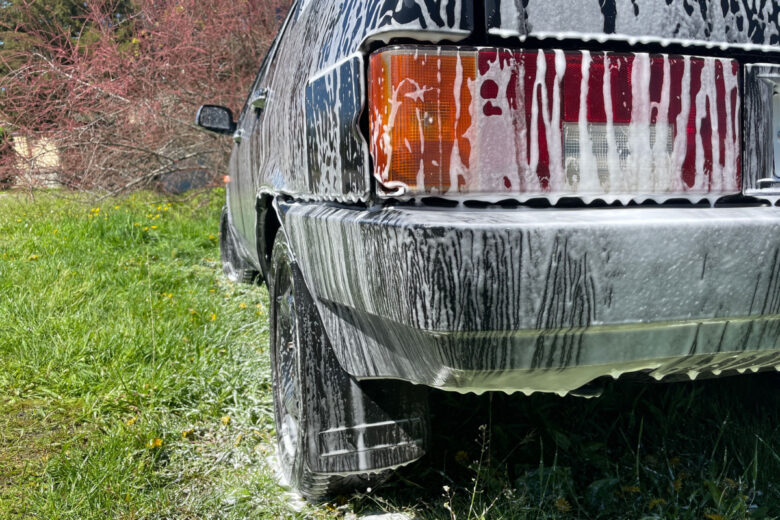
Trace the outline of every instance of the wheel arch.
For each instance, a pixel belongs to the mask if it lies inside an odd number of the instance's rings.
[[[257,255],[259,263],[265,279],[268,280],[269,268],[271,264],[271,260],[275,238],[281,226],[281,222],[277,213],[277,209],[274,203],[275,195],[270,193],[262,193],[258,195],[256,202],[256,233]]]

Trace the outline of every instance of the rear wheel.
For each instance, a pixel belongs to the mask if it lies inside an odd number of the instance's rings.
[[[311,301],[300,294],[306,289],[295,285],[303,283],[295,275],[296,265],[291,262],[288,246],[284,233],[280,231],[274,243],[269,281],[271,301],[271,355],[273,378],[273,390],[279,461],[284,482],[308,499],[315,501],[343,492],[375,484],[390,474],[388,470],[369,475],[337,475],[318,473],[311,470],[308,461],[321,455],[317,437],[321,426],[312,411],[311,403],[330,409],[343,409],[347,400],[344,395],[349,392],[348,384],[333,384],[349,377],[330,358],[332,354],[320,335],[313,332],[312,321],[320,319]]]
[[[220,223],[220,251],[223,268],[224,273],[230,281],[237,283],[253,283],[259,278],[259,272],[256,270],[242,258],[238,252],[238,247],[228,219],[228,208],[225,206],[222,211]]]

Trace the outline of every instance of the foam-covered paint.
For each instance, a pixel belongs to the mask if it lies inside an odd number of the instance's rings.
[[[660,43],[664,45],[674,44],[739,49],[776,53],[780,44],[780,3],[775,1],[741,0],[720,1],[716,0],[485,0],[489,34],[501,37],[526,39],[530,37],[545,39],[551,38],[584,39],[606,42],[611,40],[626,41],[632,44]]]
[[[256,210],[260,196],[275,200],[263,210],[279,214],[282,234],[289,237],[301,297],[318,312],[302,321],[302,330],[326,345],[325,355],[309,358],[305,369],[322,374],[316,399],[308,400],[314,471],[331,475],[350,475],[397,467],[423,456],[427,432],[422,388],[383,381],[372,389],[369,379],[398,378],[454,391],[544,391],[564,394],[600,376],[643,370],[657,376],[780,368],[780,286],[780,208],[670,208],[472,210],[462,204],[447,212],[425,207],[392,207],[372,189],[399,195],[404,186],[383,186],[383,174],[369,171],[369,146],[358,127],[366,104],[365,63],[372,46],[396,39],[453,45],[474,33],[474,3],[469,0],[302,0],[296,3],[250,94],[250,101],[265,88],[268,102],[262,111],[247,104],[238,121],[242,138],[231,156],[228,200],[232,223],[257,268],[266,245],[257,235],[268,230]],[[778,3],[736,0],[723,15],[692,0],[486,0],[486,18],[490,37],[506,37],[513,49],[534,38],[624,40],[633,43],[677,43],[770,54],[777,51]],[[559,103],[565,68],[562,51],[555,51],[551,65],[537,52],[538,68],[555,67],[553,88],[536,81],[533,99],[511,106],[497,99],[512,117],[484,123],[507,133],[506,141],[485,142],[508,156],[488,159],[512,187],[537,188],[538,151],[514,134],[560,142]],[[766,135],[765,87],[755,78],[777,66],[746,67],[745,125],[730,134],[736,144],[745,134],[744,188],[753,189],[771,161]],[[471,182],[464,150],[452,149],[448,177]],[[458,68],[454,89],[477,93],[482,86]],[[679,171],[688,141],[679,133],[672,144],[675,171]],[[553,163],[549,183],[559,188],[568,186],[564,163]],[[512,78],[499,64],[490,64],[489,78],[503,86]],[[648,132],[646,120],[636,117],[634,139],[644,142]],[[429,86],[419,85],[396,103],[427,95]],[[610,179],[622,177],[618,157],[611,155]],[[708,104],[710,89],[677,117],[685,121],[696,102]],[[524,110],[534,111],[544,124],[526,126]],[[473,116],[474,105],[456,104],[457,117]],[[589,126],[576,122],[582,142],[593,141]],[[485,194],[469,198],[491,201],[506,200],[506,194]],[[614,152],[614,122],[608,113],[608,141]],[[651,156],[661,158],[662,143],[657,141]],[[690,62],[687,58],[683,84],[690,82]],[[763,199],[775,202],[778,196],[761,192]],[[476,129],[467,138],[481,139]]]
[[[347,0],[341,1],[297,2],[292,8],[278,40],[271,49],[249,96],[250,101],[260,89],[268,89],[268,101],[264,109],[258,111],[247,103],[237,123],[243,138],[234,147],[230,163],[230,192],[232,219],[250,251],[256,251],[254,210],[258,193],[283,193],[310,200],[332,200],[349,203],[364,202],[370,198],[368,151],[356,124],[363,110],[365,85],[362,70],[362,51],[369,42],[397,37],[414,38],[429,42],[444,39],[457,41],[469,35],[473,28],[472,2],[465,0],[404,0]],[[317,163],[310,169],[309,160]]]
[[[450,390],[481,392],[487,390],[568,393],[594,378],[646,370],[660,378],[666,375],[780,366],[780,208],[626,208],[591,210],[444,210],[389,208],[379,211],[327,207],[314,204],[290,204],[283,208],[306,280],[319,297],[318,305],[328,336],[341,338],[333,347],[342,366],[359,378],[398,378]]]

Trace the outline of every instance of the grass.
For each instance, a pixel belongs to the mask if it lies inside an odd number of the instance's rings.
[[[431,452],[424,460],[402,470],[381,488],[315,507],[291,502],[275,481],[267,460],[273,449],[273,426],[267,346],[267,293],[264,288],[232,285],[221,275],[216,233],[224,192],[217,191],[178,201],[163,201],[159,195],[143,193],[95,205],[73,196],[0,194],[0,449],[0,518],[74,519],[339,518],[380,511],[403,512],[421,518],[646,518],[723,519],[780,517],[780,381],[775,373],[661,386],[622,381],[608,383],[602,398],[590,400],[549,396],[458,396],[432,392],[433,431]]]
[[[529,398],[514,396],[451,396],[440,392],[433,395],[433,449],[427,460],[405,470],[378,495],[364,498],[363,503],[380,503],[388,510],[407,508],[419,518],[503,518],[507,519],[590,518],[738,519],[780,517],[780,380],[777,374],[761,374],[717,380],[655,385],[628,381],[611,382],[599,399],[534,395]]]
[[[34,200],[13,193],[0,197],[0,368],[0,518],[224,518],[305,516],[291,511],[265,464],[272,433],[272,410],[267,349],[267,296],[266,289],[232,285],[220,275],[217,229],[223,193],[214,192],[180,203],[159,201],[155,194],[141,194],[95,206],[40,193]]]

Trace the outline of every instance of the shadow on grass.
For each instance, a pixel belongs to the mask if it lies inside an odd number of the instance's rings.
[[[716,520],[730,518],[764,518],[780,514],[780,375],[771,373],[692,382],[655,384],[620,381],[608,383],[601,398],[588,399],[538,394],[531,396],[495,394],[462,396],[433,391],[431,397],[433,428],[430,453],[421,461],[402,470],[380,489],[358,497],[353,503],[356,511],[405,511],[418,518],[701,518]]]

